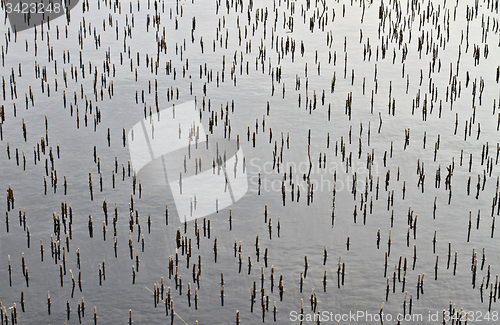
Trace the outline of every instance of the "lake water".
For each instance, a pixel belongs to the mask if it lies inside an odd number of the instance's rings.
[[[234,324],[239,313],[239,324],[275,323],[317,324],[313,314],[322,313],[321,324],[379,324],[383,306],[383,323],[396,325],[398,314],[402,323],[442,324],[450,310],[472,324],[497,322],[500,293],[497,276],[500,265],[498,225],[499,206],[498,183],[499,128],[500,116],[498,2],[409,1],[160,1],[79,1],[71,10],[69,24],[65,14],[42,25],[15,32],[7,15],[1,27],[4,88],[0,172],[0,182],[7,199],[1,205],[9,219],[0,233],[0,301],[5,309],[2,324],[10,323],[15,303],[18,324],[78,324],[78,308],[84,298],[85,311],[80,323],[93,324],[95,306],[98,324],[128,323],[130,311],[135,324],[171,323],[171,309],[166,316],[166,291],[170,288],[175,311],[174,324]],[[189,263],[182,247],[178,248],[177,282],[169,272],[170,257],[175,262],[178,234],[192,245]],[[60,257],[51,255],[51,237],[57,241],[54,214],[60,219]],[[61,204],[72,210],[71,236],[69,240],[69,214],[64,227]],[[154,289],[163,279],[164,290],[155,305]],[[106,240],[103,236],[104,201],[107,205]],[[30,237],[28,248],[27,231],[18,217],[21,208]],[[263,314],[261,291],[270,301]],[[9,187],[16,197],[9,212]],[[442,178],[438,188],[435,183],[438,167]],[[449,167],[451,172],[451,191],[446,184]],[[93,237],[89,235],[89,215],[92,219]],[[104,258],[106,275],[99,279]],[[200,232],[198,249],[195,221]],[[210,220],[210,232],[202,226]],[[50,316],[46,293],[50,292]],[[280,275],[284,290],[280,298]],[[77,283],[73,288],[70,269]],[[40,240],[44,250],[41,262]]]

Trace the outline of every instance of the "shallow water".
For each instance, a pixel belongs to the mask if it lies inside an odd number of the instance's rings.
[[[163,278],[165,288],[171,288],[176,324],[235,324],[237,310],[241,324],[262,323],[261,267],[264,273],[264,292],[269,295],[269,308],[265,313],[265,322],[273,322],[273,305],[276,300],[277,324],[294,323],[303,299],[305,316],[312,314],[310,299],[313,289],[317,299],[316,311],[329,311],[335,316],[321,323],[337,323],[338,315],[363,312],[378,316],[382,305],[386,323],[395,324],[407,294],[406,311],[412,294],[412,315],[426,324],[443,324],[442,311],[451,307],[471,312],[468,323],[495,322],[499,306],[494,299],[488,321],[484,316],[489,310],[490,289],[485,280],[481,303],[480,286],[490,267],[490,281],[498,298],[500,293],[495,283],[499,265],[498,234],[491,235],[493,198],[496,202],[493,215],[498,216],[498,106],[500,102],[498,82],[499,49],[498,14],[487,2],[479,3],[477,17],[467,23],[466,10],[474,4],[431,1],[434,11],[420,29],[419,22],[428,2],[415,2],[414,20],[404,3],[383,3],[388,18],[379,20],[379,2],[327,2],[328,25],[319,30],[317,16],[313,33],[309,29],[309,19],[322,11],[322,2],[311,1],[311,8],[306,10],[306,2],[254,1],[248,25],[249,2],[244,1],[242,11],[229,1],[230,10],[211,1],[167,1],[160,3],[160,40],[164,32],[168,51],[159,55],[158,74],[145,66],[146,54],[157,62],[156,26],[146,29],[147,15],[154,16],[154,3],[141,0],[139,9],[133,1],[134,28],[128,2],[121,2],[121,13],[108,2],[90,3],[84,13],[80,2],[73,9],[66,39],[64,16],[50,21],[50,30],[37,26],[37,57],[34,53],[34,27],[14,34],[7,19],[0,29],[5,36],[3,74],[6,86],[2,146],[10,148],[10,161],[5,150],[0,156],[1,184],[6,192],[11,185],[16,205],[9,213],[9,231],[0,231],[0,300],[7,311],[16,303],[19,324],[78,323],[77,307],[83,297],[86,305],[82,323],[92,323],[95,305],[99,324],[128,322],[130,308],[134,323],[151,324],[170,322],[162,302],[155,308],[152,287]],[[165,185],[165,175],[150,166],[160,165],[158,158],[137,173],[137,185],[141,179],[142,193],[133,192],[133,159],[131,127],[143,120],[147,133],[152,124],[161,126],[155,114],[155,78],[160,112],[195,100],[212,152],[203,157],[203,169],[211,172],[214,141],[233,149],[237,136],[245,159],[245,174],[249,189],[239,201],[210,215],[210,238],[203,236],[203,218],[197,219],[201,237],[197,248],[194,221],[188,221],[186,235],[172,194],[179,189]],[[72,235],[66,255],[66,273],[60,286],[59,265],[63,261],[51,259],[50,240],[54,235],[53,213],[61,215],[61,201],[73,209]],[[178,274],[182,276],[182,295],[168,269],[169,257],[175,258],[177,229],[193,242],[189,268],[179,247]],[[48,146],[52,147],[58,179],[56,192],[51,185],[49,148],[34,165],[33,150],[46,134],[45,115],[48,122]],[[183,172],[182,149],[168,158],[168,182],[179,180],[170,170]],[[296,41],[293,63],[290,51],[278,60],[276,37],[292,40]],[[460,88],[452,107],[446,93],[450,85],[450,62]],[[406,257],[408,262],[404,291],[402,268],[393,293],[393,267]],[[214,189],[225,182],[222,175],[219,184],[200,183],[196,191],[224,196]],[[260,19],[252,36],[257,10],[268,9],[266,40],[263,36],[264,23]],[[451,202],[445,185],[446,167],[454,163]],[[18,216],[18,208],[26,210],[26,223],[30,230],[30,249]],[[291,2],[295,5],[293,32],[283,27],[283,12],[289,18]],[[426,55],[426,35],[420,59],[417,44],[423,30],[434,43]],[[48,73],[43,92],[33,67],[38,64]],[[480,159],[484,144],[493,163],[491,176]],[[117,258],[113,247],[113,204],[117,204]],[[193,263],[198,264],[198,255],[202,260],[199,289],[192,276]],[[444,35],[448,18],[450,35],[445,47],[439,44],[436,25]],[[109,207],[106,242],[102,233],[104,199]],[[472,285],[471,262],[474,248],[478,266],[475,289]],[[345,266],[344,285],[337,286],[338,257]],[[402,30],[403,40],[401,48],[389,32],[389,26]],[[212,110],[218,113],[218,123],[210,133],[208,99]],[[425,167],[425,188],[418,187],[417,164]],[[339,147],[342,141],[353,158],[348,169]],[[242,243],[242,272],[234,253],[235,240]],[[110,73],[104,86],[101,77],[109,48]],[[232,139],[224,137],[224,122],[227,104]],[[465,122],[473,117],[473,105],[476,109],[470,136],[464,141]],[[9,80],[13,68],[18,96],[11,99]],[[409,208],[417,218],[416,238],[408,223]],[[476,200],[477,176],[486,172],[486,181]],[[127,52],[120,63],[127,21],[133,36],[126,36]],[[396,25],[396,10],[412,22],[411,33],[402,20]],[[94,145],[103,177],[103,191],[99,189],[98,165],[94,162]],[[340,320],[340,324],[380,322],[362,318]],[[142,253],[135,213],[137,209],[145,245]],[[390,230],[392,236],[386,276],[383,271]],[[84,19],[87,28],[82,51],[78,37]],[[436,41],[438,50],[434,72],[428,73]],[[346,99],[352,91],[352,116],[345,115]],[[311,202],[307,200],[308,186],[302,175],[307,174],[313,186]],[[423,293],[417,298],[417,280],[425,273]],[[128,219],[132,193],[134,226],[131,234]],[[105,256],[105,279],[99,284],[99,265]],[[23,276],[22,252],[29,271],[29,288]],[[318,98],[315,111],[306,106],[306,97],[312,101],[314,92]],[[441,167],[441,187],[433,186],[437,167]],[[372,51],[371,60],[362,56],[368,38]],[[47,31],[56,64],[47,57]],[[132,285],[136,249],[141,262]],[[423,96],[427,95],[427,121],[422,121]],[[275,15],[273,7],[279,10],[273,45],[271,38]],[[382,38],[389,38],[386,56],[381,58]],[[480,46],[480,64],[474,65],[474,46]],[[266,204],[272,224],[271,238],[264,214]],[[160,113],[160,120],[177,124],[170,114]],[[277,284],[283,274],[284,295],[281,301]],[[196,17],[195,42],[191,43],[192,17]],[[115,188],[111,185],[116,156],[118,164]],[[402,76],[402,50],[406,43],[408,51]],[[166,73],[166,63],[171,61],[177,77]],[[93,238],[89,238],[88,215],[93,216]],[[192,159],[186,161],[191,174],[197,151],[193,149]],[[374,181],[362,203],[369,174]],[[351,191],[354,171],[357,177],[356,198]],[[389,109],[389,92],[396,105],[394,116]],[[251,313],[251,293],[255,281],[256,300]],[[102,120],[93,130],[97,105]],[[367,169],[367,153],[374,156],[371,172]],[[224,307],[221,303],[221,272],[224,279]],[[63,51],[70,51],[71,62],[63,63]],[[77,281],[73,298],[70,268]],[[71,78],[71,66],[78,68],[78,80]],[[412,103],[420,90],[420,103],[412,111]],[[12,266],[12,287],[8,276],[8,255]],[[95,49],[94,26],[102,44]],[[97,67],[97,101],[94,92],[94,72]],[[270,268],[274,266],[274,287],[271,292]],[[266,54],[262,62],[258,52],[262,42]],[[332,227],[332,208],[335,185],[335,219]],[[490,29],[484,42],[482,20]],[[229,182],[233,181],[233,168],[226,166]],[[213,75],[200,77],[200,65]],[[93,181],[93,201],[89,191],[89,172]],[[430,111],[432,87],[438,92]],[[194,288],[198,288],[198,309],[194,305]],[[51,314],[47,313],[47,290],[51,299]],[[77,267],[76,248],[80,248],[81,266]],[[237,16],[243,32],[239,46]],[[216,81],[217,72],[221,78],[225,59],[225,80]],[[40,239],[44,246],[44,261],[40,261]],[[21,309],[20,294],[24,291],[25,313]],[[281,163],[273,169],[274,150]],[[393,204],[387,205],[387,196],[394,190]],[[261,253],[257,258],[255,245],[257,234]],[[283,206],[282,187],[284,173],[286,198]],[[63,184],[64,174],[69,182],[66,196]],[[437,281],[434,277],[437,254],[439,267]],[[15,148],[20,152],[20,165],[16,165]],[[295,198],[291,199],[290,166]],[[27,128],[27,142],[23,137],[23,118]],[[276,67],[281,68],[281,81],[276,80]],[[439,137],[440,145],[434,160],[434,147]],[[417,261],[413,270],[414,244],[417,250]],[[85,79],[79,67],[81,50]],[[326,154],[326,168],[317,161]],[[129,237],[133,242],[133,260],[130,256]],[[45,159],[49,159],[49,174],[45,174]],[[191,307],[186,295],[191,283]],[[63,83],[63,70],[67,72],[68,86]],[[295,90],[296,76],[300,78],[300,90]],[[388,170],[391,177],[386,191],[385,181]],[[72,310],[68,320],[66,308],[67,300]],[[309,171],[308,143],[313,167]],[[82,277],[82,292],[78,285],[78,271]],[[485,80],[480,103],[480,80]],[[405,149],[405,130],[411,133]],[[217,242],[217,262],[214,256],[214,238]],[[329,253],[323,266],[324,245]],[[362,207],[368,204],[365,224]],[[230,77],[234,62],[236,82]],[[30,100],[30,85],[34,95],[34,107]],[[122,141],[123,128],[127,135],[125,147]],[[386,301],[387,277],[391,288]],[[474,81],[477,85],[474,102],[472,92]],[[165,225],[165,204],[170,214]],[[267,267],[264,261],[264,249],[268,250]],[[472,226],[467,240],[470,211]],[[329,46],[327,32],[335,37]],[[478,209],[482,218],[476,230]],[[301,273],[306,274],[300,293]],[[455,69],[461,48],[458,75]],[[181,70],[190,62],[184,78]],[[448,268],[448,244],[452,245]],[[377,249],[377,230],[382,235]],[[130,177],[126,165],[132,160]],[[322,279],[327,271],[326,291]],[[360,140],[363,152],[357,158]],[[474,155],[470,173],[469,155]],[[344,78],[345,51],[348,59]],[[333,73],[336,87],[331,93]],[[108,127],[111,135],[109,148],[107,137]],[[27,158],[24,171],[22,151]],[[433,253],[434,233],[438,239]],[[240,158],[237,171],[244,169]],[[63,90],[68,101],[64,109]],[[113,95],[107,93],[112,81]],[[206,84],[205,109],[202,103]],[[466,191],[471,176],[470,195]],[[251,39],[251,52],[245,49]],[[466,87],[467,70],[471,80]],[[456,113],[459,122],[455,136]],[[486,259],[482,269],[483,247]],[[458,257],[454,275],[455,251]],[[428,318],[437,312],[438,320]],[[376,199],[377,177],[380,188]],[[438,205],[433,218],[434,200]],[[152,225],[148,233],[148,214]],[[299,52],[304,41],[304,56]],[[48,183],[45,195],[44,174]],[[126,172],[122,181],[122,163]],[[303,264],[307,255],[307,273]],[[487,43],[488,57],[483,54]],[[171,89],[174,97],[165,95]]]

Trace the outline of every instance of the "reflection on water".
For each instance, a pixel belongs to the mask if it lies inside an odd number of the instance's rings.
[[[0,234],[0,259],[4,269],[0,282],[3,321],[11,320],[16,305],[18,323],[78,323],[92,323],[95,306],[98,323],[126,323],[131,313],[133,322],[147,324],[170,322],[172,310],[165,307],[169,289],[175,313],[174,323],[215,324],[273,322],[276,305],[276,323],[315,323],[311,318],[320,311],[323,323],[375,323],[383,313],[385,323],[397,323],[398,312],[424,324],[443,323],[443,311],[468,312],[469,322],[498,320],[498,237],[494,228],[499,211],[498,180],[499,67],[497,3],[408,2],[244,1],[210,2],[206,1],[141,1],[137,2],[81,2],[70,11],[71,23],[64,14],[46,24],[14,33],[8,18],[1,27],[6,40],[2,50],[3,99],[1,111],[1,180],[5,193],[6,228]],[[181,123],[163,111],[194,104],[194,115]],[[187,194],[183,205],[176,197],[181,177]],[[219,168],[223,171],[215,181],[201,181],[201,172],[217,176]],[[195,207],[199,213],[185,225],[182,221]],[[170,150],[179,131],[186,141]],[[208,134],[210,153],[204,151]]]

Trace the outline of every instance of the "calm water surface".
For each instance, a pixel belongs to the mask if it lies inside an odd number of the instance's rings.
[[[312,324],[311,294],[318,301],[315,310],[334,314],[321,323],[337,323],[335,316],[361,312],[378,316],[382,306],[387,324],[396,324],[406,299],[406,314],[412,297],[412,318],[422,314],[424,324],[442,324],[442,310],[470,311],[468,324],[497,323],[499,303],[491,295],[500,296],[496,278],[500,264],[498,233],[492,234],[493,215],[498,219],[499,63],[498,11],[488,2],[419,1],[407,2],[340,2],[302,1],[257,1],[240,3],[211,1],[163,1],[158,4],[159,25],[153,25],[154,1],[98,3],[78,4],[72,9],[69,25],[63,15],[42,26],[18,32],[16,39],[7,17],[0,29],[4,35],[2,74],[5,84],[0,164],[0,182],[6,195],[10,185],[15,197],[15,207],[8,212],[7,199],[1,203],[9,218],[9,229],[0,230],[0,300],[11,320],[10,307],[16,305],[18,324],[77,324],[79,303],[84,299],[85,315],[80,322],[92,324],[95,305],[99,324],[128,323],[130,309],[134,324],[170,323],[162,300],[156,309],[152,289],[163,278],[165,290],[170,287],[176,315],[174,324],[233,324],[238,310],[241,324],[262,323],[261,267],[264,275],[264,294],[269,296],[269,307],[264,314],[266,323],[272,323],[274,301],[277,309],[276,324],[296,323],[303,299],[304,324]],[[194,221],[188,221],[186,234],[176,210],[171,188],[157,183],[166,176],[146,168],[137,174],[137,184],[143,175],[141,196],[133,190],[133,175],[122,178],[122,164],[127,171],[131,136],[123,147],[122,134],[141,121],[151,129],[150,110],[156,113],[155,94],[159,111],[194,100],[212,149],[215,142],[236,141],[237,134],[245,157],[248,191],[237,203],[205,217],[211,223],[210,238],[203,236],[203,218],[197,219],[201,237],[197,248]],[[59,271],[62,260],[53,258],[49,247],[54,233],[53,213],[60,215],[62,202],[73,210],[72,233],[61,287]],[[169,257],[175,258],[177,229],[193,243],[189,267],[180,247],[178,273],[182,278],[182,290],[169,275]],[[48,124],[48,146],[52,148],[58,188],[52,187],[49,148],[34,165],[33,149],[46,139],[45,116]],[[107,201],[109,221],[105,241],[102,232],[103,202]],[[24,227],[19,225],[19,208],[25,212],[30,232],[30,248]],[[200,255],[202,263],[199,286],[194,282],[192,270]],[[394,267],[408,258],[403,291],[403,264],[393,287]],[[339,256],[345,265],[344,283],[337,287]],[[364,316],[339,323],[378,324]],[[137,249],[140,262],[134,285],[131,272]],[[232,139],[223,136],[227,105]],[[450,203],[445,181],[450,164],[452,171]],[[115,258],[112,219],[116,202],[117,209]],[[100,192],[98,165],[93,161],[95,147],[104,181]],[[418,165],[425,171],[424,191],[419,185]],[[241,272],[233,247],[241,242]],[[218,112],[218,124],[209,132],[212,111]],[[472,284],[473,251],[477,260],[475,288]],[[131,196],[134,204],[133,233],[129,226]],[[142,251],[135,209],[138,214],[145,245]],[[29,272],[29,288],[23,274],[22,253]],[[88,215],[93,217],[94,238],[89,238]],[[99,267],[105,258],[105,280],[99,281]],[[163,38],[168,50],[157,55],[158,43]],[[111,185],[116,156],[118,164],[115,188]],[[293,30],[284,26],[284,17],[293,17]],[[287,40],[295,43],[295,54],[285,50]],[[434,185],[438,167],[442,171],[440,188]],[[255,282],[257,296],[251,312],[251,292]],[[417,282],[424,273],[423,288],[417,298]],[[464,128],[472,121],[471,134],[464,139]],[[283,275],[284,294],[280,300],[279,279]],[[146,54],[159,68],[146,67]],[[221,272],[224,280],[224,301],[221,305]],[[93,181],[93,201],[89,191],[89,172]],[[313,191],[308,205],[308,175]],[[70,269],[77,282],[73,296]],[[97,106],[102,117],[94,129]],[[17,97],[10,94],[14,75]],[[350,95],[351,116],[344,113]],[[169,210],[169,225],[165,225],[165,204]],[[134,256],[131,260],[128,238],[132,239]],[[200,184],[200,191],[210,191],[210,184]],[[194,288],[198,288],[197,310],[194,303]],[[367,156],[373,157],[371,170],[367,169]],[[44,261],[40,257],[40,239],[44,246]],[[51,300],[51,314],[47,310],[47,291]],[[191,307],[188,303],[188,282],[191,286]],[[81,264],[78,269],[76,251],[79,247]],[[213,161],[202,160],[209,171]],[[67,236],[61,232],[61,251]],[[271,267],[274,271],[274,286],[271,290]],[[160,114],[161,119],[173,120],[169,114]],[[12,286],[8,280],[10,255]],[[353,191],[353,177],[357,178],[356,195]],[[437,255],[439,275],[434,280]],[[346,159],[342,157],[341,143],[345,145]],[[285,205],[282,198],[282,181],[285,186]],[[393,190],[393,199],[388,208],[387,199]],[[27,129],[27,141],[23,136],[23,122]],[[134,141],[142,135],[134,128]],[[309,171],[308,147],[313,167]],[[261,255],[256,255],[257,235]],[[81,271],[82,292],[77,286]],[[325,245],[329,256],[323,264]],[[469,213],[472,225],[468,241]],[[217,262],[213,252],[217,238]],[[317,161],[326,155],[326,165]],[[166,177],[176,182],[178,174]],[[64,175],[69,186],[65,195]],[[413,269],[414,249],[418,256]],[[474,159],[469,172],[469,155]],[[20,306],[23,292],[25,311]],[[193,157],[186,162],[193,169]],[[479,175],[481,188],[476,196]],[[16,164],[16,148],[21,162]],[[470,196],[466,191],[470,176]],[[479,64],[473,59],[478,50]],[[173,71],[167,75],[167,62]],[[273,162],[279,156],[279,169]],[[437,321],[428,317],[438,313]]]

